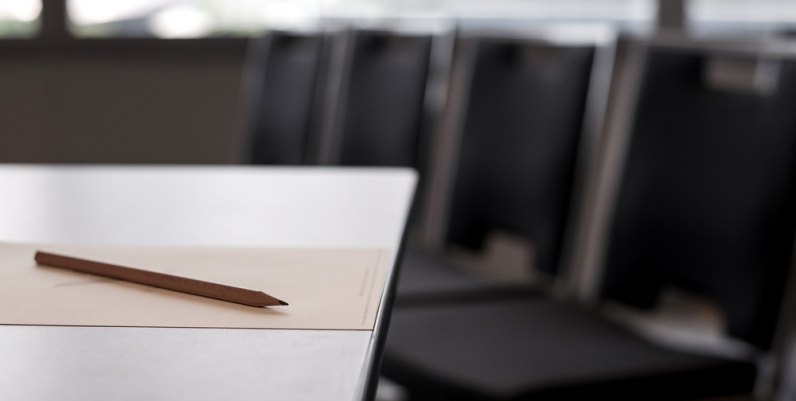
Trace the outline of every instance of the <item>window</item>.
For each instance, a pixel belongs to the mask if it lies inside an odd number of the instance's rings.
[[[692,0],[687,3],[686,14],[690,29],[696,33],[707,34],[725,33],[738,34],[765,34],[773,32],[792,31],[796,25],[796,1],[791,0]]]
[[[0,37],[9,38],[22,38],[34,36],[38,31],[40,25],[39,20],[41,9],[41,0],[0,0]]]
[[[613,23],[628,31],[649,30],[654,24],[657,7],[656,0],[241,0],[67,0],[71,31],[79,37],[138,37],[183,38],[251,36],[268,29],[311,29],[319,24],[353,20],[367,23],[393,19],[413,19],[425,21],[437,19],[452,20],[484,27],[501,27],[514,24],[561,22],[590,23]]]

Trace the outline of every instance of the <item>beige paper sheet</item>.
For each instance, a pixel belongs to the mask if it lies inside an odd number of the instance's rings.
[[[244,328],[372,330],[382,292],[388,260],[388,251],[380,249],[250,248],[55,245],[0,244],[0,324],[41,325]],[[38,265],[32,260],[37,249],[79,257],[260,290],[288,302],[289,306],[258,308],[115,280],[62,269]]]

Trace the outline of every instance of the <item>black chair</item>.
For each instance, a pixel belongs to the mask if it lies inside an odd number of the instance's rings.
[[[647,75],[639,103],[633,143],[615,213],[601,296],[643,308],[651,307],[662,287],[675,286],[709,296],[721,305],[726,315],[729,335],[742,339],[762,349],[770,348],[792,254],[796,221],[796,194],[794,184],[796,169],[796,116],[792,111],[796,105],[796,60],[766,60],[755,54],[702,54],[698,52],[654,49],[649,53]],[[733,68],[737,74],[744,63],[750,76],[749,88],[725,87],[711,80],[710,74],[723,74],[715,68]],[[753,86],[762,79],[776,80],[772,89]],[[765,71],[770,63],[778,64],[776,70]],[[766,79],[762,74],[777,75]]]
[[[459,143],[444,242],[475,251],[481,249],[485,235],[493,230],[503,230],[529,240],[533,245],[535,268],[552,276],[556,276],[562,263],[562,251],[567,241],[565,229],[572,222],[570,213],[576,174],[591,149],[583,140],[587,102],[595,61],[596,47],[590,44],[562,45],[529,38],[464,36],[458,43],[455,85],[466,88],[459,93],[453,88],[451,97],[464,96],[466,101],[459,100],[461,110],[454,110],[453,121],[461,118],[462,122],[453,143]],[[398,285],[397,303],[450,299],[529,293],[516,288],[493,284],[462,273],[443,262],[440,257],[417,251],[407,253]]]
[[[354,49],[348,91],[348,99],[343,126],[340,165],[388,166],[418,166],[425,90],[428,77],[429,59],[432,39],[430,35],[419,35],[415,36],[391,34],[384,32],[359,32],[354,41]]]
[[[311,163],[308,150],[312,130],[317,130],[321,114],[316,100],[322,90],[323,75],[328,51],[327,39],[323,33],[309,34],[272,32],[261,38],[252,41],[247,58],[247,81],[245,129],[246,133],[243,158],[245,163],[260,164],[293,165]]]
[[[445,70],[450,66],[443,60],[439,60],[441,52],[444,60],[445,43],[453,33],[448,31],[415,30],[410,32],[393,29],[354,29],[340,32],[334,37],[327,78],[323,125],[317,141],[315,162],[322,165],[360,166],[365,167],[398,166],[415,168],[419,173],[419,181],[409,231],[414,238],[422,213],[422,199],[427,193],[429,164],[433,131],[439,112],[434,96],[429,96],[443,81]]]
[[[428,75],[432,36],[427,34],[405,34],[387,31],[354,30],[341,33],[343,44],[336,49],[341,55],[335,59],[337,68],[331,67],[330,83],[335,86],[336,96],[329,101],[324,133],[326,145],[322,147],[319,160],[323,164],[359,166],[400,166],[417,167],[421,161],[422,131],[425,91]]]
[[[394,309],[381,373],[407,387],[415,399],[567,399],[578,397],[617,399],[693,399],[751,392],[757,381],[763,381],[753,358],[772,353],[772,342],[783,335],[779,316],[791,261],[796,225],[796,113],[796,55],[767,55],[778,68],[761,68],[761,55],[751,49],[718,55],[727,61],[723,70],[715,68],[716,52],[728,48],[688,43],[650,46],[631,125],[613,130],[605,152],[631,138],[617,190],[610,190],[610,178],[597,187],[617,195],[602,237],[598,231],[589,241],[607,241],[596,293],[608,300],[644,308],[652,305],[662,288],[670,286],[714,299],[726,314],[728,337],[718,337],[752,350],[746,355],[690,350],[657,344],[578,304],[547,299],[507,299],[475,303],[461,302]],[[752,74],[765,70],[769,77],[745,79],[738,65],[753,65]],[[603,169],[618,165],[614,160],[604,159]],[[616,116],[626,112],[617,101]]]

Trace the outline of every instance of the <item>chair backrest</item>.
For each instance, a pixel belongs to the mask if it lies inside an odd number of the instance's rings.
[[[558,44],[537,40],[500,37],[481,37],[477,42],[469,86],[469,97],[459,136],[459,152],[452,189],[447,235],[449,242],[474,249],[480,248],[486,232],[497,229],[508,231],[529,239],[533,247],[535,268],[554,275],[558,270],[571,203],[579,156],[584,155],[581,148],[588,97],[595,63],[596,47],[592,44]]]
[[[245,161],[254,164],[300,164],[307,163],[307,147],[314,113],[313,104],[317,96],[319,76],[323,69],[324,47],[324,33],[308,34],[272,32],[262,38],[254,41],[249,52],[249,88],[245,150],[244,155]]]
[[[331,164],[362,166],[406,166],[417,167],[421,142],[421,129],[425,92],[428,76],[432,37],[427,34],[409,34],[385,31],[357,30],[346,33],[349,35],[345,58],[338,98],[333,100],[339,103],[327,134],[330,144],[325,150],[328,154],[322,156],[322,161]]]
[[[648,49],[623,168],[614,205],[603,267],[601,293],[603,297],[642,307],[652,306],[662,288],[669,286],[711,297],[722,307],[727,319],[728,333],[765,349],[770,347],[791,262],[796,222],[796,58],[752,51],[724,52],[693,46],[653,45]]]

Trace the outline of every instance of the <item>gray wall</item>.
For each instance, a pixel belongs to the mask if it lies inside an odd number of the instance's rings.
[[[0,162],[73,163],[226,163],[236,134],[235,122],[245,43],[207,50],[198,45],[184,50],[176,46],[149,49],[133,46],[120,50],[104,45],[94,48],[24,48],[0,49]]]

